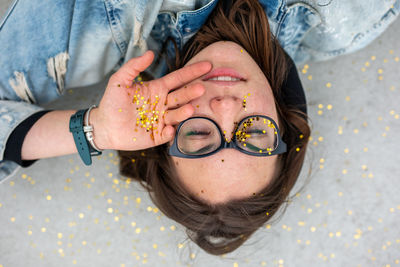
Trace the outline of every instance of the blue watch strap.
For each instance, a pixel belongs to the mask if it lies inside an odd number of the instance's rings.
[[[85,109],[77,111],[75,114],[72,115],[70,119],[69,128],[70,132],[72,132],[77,149],[79,154],[85,165],[91,165],[92,163],[91,155],[89,145],[86,139],[83,129],[83,125],[84,115],[86,111]]]

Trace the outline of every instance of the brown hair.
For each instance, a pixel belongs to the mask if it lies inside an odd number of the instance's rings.
[[[252,57],[256,61],[268,80],[273,91],[279,118],[282,137],[288,148],[287,152],[278,156],[280,170],[271,183],[257,194],[244,199],[236,199],[223,203],[213,204],[201,202],[184,189],[179,182],[173,161],[167,152],[167,144],[140,151],[119,151],[120,161],[120,174],[135,179],[147,190],[153,202],[165,215],[186,227],[186,232],[189,238],[209,254],[219,255],[233,251],[240,246],[259,228],[272,218],[283,204],[288,203],[287,198],[299,175],[303,164],[310,132],[305,114],[295,108],[286,106],[282,99],[281,90],[288,72],[288,63],[285,53],[277,41],[270,32],[268,20],[264,11],[258,1],[250,0],[224,1],[219,2],[215,9],[197,34],[190,39],[183,49],[182,56],[178,52],[176,59],[176,68],[180,68],[190,59],[208,45],[218,41],[232,41],[241,45]],[[232,5],[228,8],[225,6],[228,2]]]

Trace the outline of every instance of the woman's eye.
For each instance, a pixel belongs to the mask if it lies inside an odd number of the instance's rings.
[[[211,132],[199,131],[190,131],[188,132],[184,135],[189,136],[204,135],[209,135],[210,133]]]

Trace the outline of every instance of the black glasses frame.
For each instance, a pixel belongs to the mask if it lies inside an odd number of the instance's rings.
[[[191,117],[181,122],[178,126],[172,146],[169,148],[168,153],[171,156],[179,157],[184,158],[200,158],[210,156],[216,153],[220,150],[226,148],[233,148],[243,153],[253,156],[265,157],[266,156],[271,156],[287,152],[287,147],[286,143],[282,139],[278,127],[275,121],[271,118],[267,116],[263,115],[252,115],[244,118],[238,123],[234,131],[236,133],[240,125],[246,120],[253,118],[264,118],[270,120],[273,124],[277,132],[277,145],[276,149],[271,152],[262,153],[252,152],[243,149],[236,144],[236,134],[234,134],[230,142],[226,141],[220,128],[216,122],[209,118],[199,116],[195,117]],[[196,118],[206,119],[212,122],[217,128],[219,132],[221,140],[221,145],[215,150],[209,153],[201,155],[188,155],[181,152],[178,148],[177,144],[178,134],[183,124],[187,121]]]

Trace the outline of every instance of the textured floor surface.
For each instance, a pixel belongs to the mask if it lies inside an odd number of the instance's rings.
[[[145,190],[135,183],[126,183],[119,179],[116,152],[108,150],[100,157],[96,157],[91,167],[85,166],[77,155],[40,160],[29,168],[21,169],[12,177],[0,185],[0,267],[45,266],[125,267],[136,266],[221,266],[225,267],[266,266],[400,266],[400,199],[399,190],[400,168],[398,152],[400,148],[399,134],[400,130],[400,20],[396,20],[383,35],[366,48],[356,53],[325,62],[311,63],[298,67],[306,92],[312,124],[312,138],[303,171],[293,192],[292,202],[280,220],[262,228],[240,248],[230,254],[219,257],[208,255],[186,239],[184,228],[162,215],[152,203]],[[45,106],[55,109],[83,108],[100,100],[105,84],[68,90],[63,100]]]

